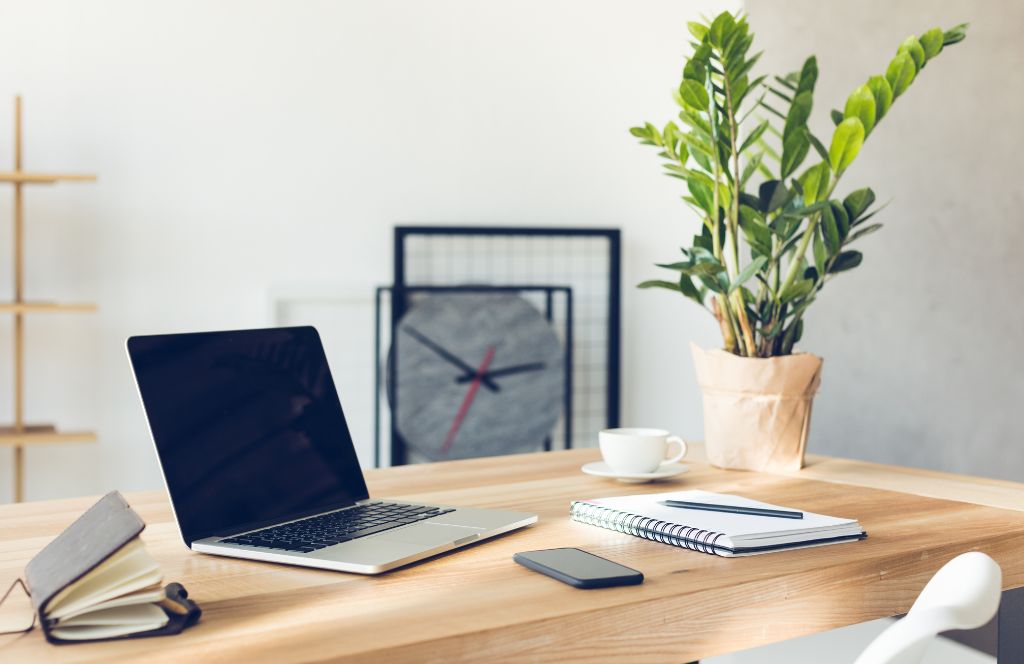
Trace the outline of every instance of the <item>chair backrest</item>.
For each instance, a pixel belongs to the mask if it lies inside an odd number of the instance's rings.
[[[930,640],[941,632],[956,629],[975,629],[987,623],[996,614],[1001,596],[1001,568],[992,558],[982,552],[969,552],[956,557],[943,566],[926,585],[906,616],[891,626],[874,640],[856,661],[856,664],[914,664],[921,662]]]

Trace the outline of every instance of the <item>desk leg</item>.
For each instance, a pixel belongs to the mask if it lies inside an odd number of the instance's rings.
[[[1001,663],[1024,662],[1024,587],[1003,592],[997,618],[998,622],[998,630],[997,661]]]

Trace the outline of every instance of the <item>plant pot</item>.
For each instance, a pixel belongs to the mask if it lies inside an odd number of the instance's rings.
[[[720,468],[765,471],[792,471],[802,468],[810,421],[812,401],[820,383],[822,358],[806,353],[769,358],[753,358],[741,357],[720,349],[706,350],[691,344],[698,382],[702,391],[706,450],[709,461]]]

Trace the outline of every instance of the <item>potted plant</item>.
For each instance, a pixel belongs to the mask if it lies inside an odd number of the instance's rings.
[[[760,54],[749,55],[753,39],[745,16],[724,12],[711,21],[689,24],[693,52],[684,64],[681,83],[675,93],[679,123],[670,121],[661,129],[650,123],[629,130],[644,144],[656,146],[667,174],[685,182],[684,200],[702,219],[701,229],[679,260],[657,265],[678,276],[640,283],[639,288],[663,288],[680,293],[711,312],[721,328],[723,349],[705,350],[692,345],[697,377],[703,393],[707,452],[711,462],[720,467],[763,470],[790,470],[802,467],[813,397],[820,381],[822,359],[814,355],[794,351],[804,329],[803,315],[830,278],[859,266],[863,255],[851,245],[882,226],[869,221],[876,215],[874,191],[864,186],[840,198],[836,187],[876,126],[932,59],[966,36],[966,24],[944,31],[935,27],[900,44],[884,75],[874,75],[850,94],[842,110],[830,111],[835,126],[827,145],[807,128],[818,71],[815,56],[808,57],[800,71],[781,76],[752,75]]]

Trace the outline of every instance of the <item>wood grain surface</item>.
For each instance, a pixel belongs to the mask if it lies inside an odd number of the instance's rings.
[[[244,661],[248,663],[300,661],[393,662],[524,661],[569,663],[587,661],[684,662],[905,612],[932,573],[954,556],[969,550],[983,550],[1002,564],[1005,589],[1024,585],[1024,512],[1024,485],[816,457],[809,459],[809,468],[789,476],[722,471],[703,464],[701,446],[694,446],[688,472],[669,482],[632,486],[581,474],[580,464],[599,458],[595,449],[502,457],[368,471],[371,496],[537,512],[541,519],[535,526],[376,578],[194,554],[181,542],[163,492],[128,494],[128,499],[149,525],[143,536],[169,580],[182,581],[205,612],[199,625],[176,637],[67,646],[48,646],[39,631],[0,638],[0,661]],[[691,488],[730,492],[800,509],[860,519],[870,535],[864,542],[730,559],[687,551],[569,521],[568,505],[574,499]],[[0,506],[0,582],[6,587],[33,555],[96,499],[92,497]],[[511,560],[516,551],[575,545],[645,572],[642,586],[584,591],[574,589],[520,567]]]

